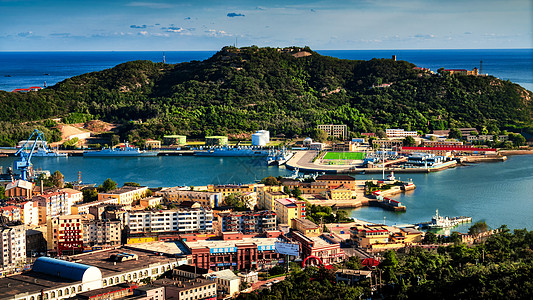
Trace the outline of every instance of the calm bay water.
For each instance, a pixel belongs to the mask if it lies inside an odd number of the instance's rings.
[[[383,222],[385,216],[388,225],[429,221],[438,208],[441,215],[458,216],[462,215],[473,217],[474,221],[485,220],[492,228],[505,224],[512,228],[524,228],[533,229],[533,154],[523,156],[511,156],[506,162],[476,164],[429,174],[397,174],[403,181],[411,178],[417,186],[416,190],[393,198],[400,200],[407,206],[407,213],[395,213],[376,208],[360,208],[350,212],[353,217],[373,222]],[[57,158],[33,158],[34,167],[52,171],[59,170],[64,174],[67,181],[77,180],[78,171],[82,172],[82,182],[99,184],[109,177],[120,184],[131,181],[152,187],[187,185],[250,183],[267,176],[286,176],[292,173],[282,167],[267,167],[263,160],[251,158],[221,158],[178,156],[126,158],[87,158],[79,157]],[[6,168],[13,165],[14,157],[0,158],[0,166]],[[377,179],[379,175],[356,175],[357,179]],[[469,224],[457,228],[463,232],[467,231]]]
[[[46,80],[48,87],[70,77],[90,72],[103,70],[124,62],[135,60],[149,60],[160,63],[163,59],[163,52],[155,51],[132,51],[128,52],[120,51],[107,52],[0,52],[0,90],[10,91],[16,88],[24,88],[32,86],[43,86]],[[317,50],[321,54],[345,59],[368,60],[374,58],[391,58],[392,55],[396,55],[398,60],[405,60],[413,63],[420,67],[429,68],[434,71],[441,67],[450,68],[462,68],[471,70],[475,67],[480,67],[480,61],[483,60],[483,72],[497,77],[517,83],[528,89],[533,91],[533,49],[473,49],[471,50]],[[206,59],[212,56],[217,51],[171,51],[165,53],[167,63],[175,63]]]

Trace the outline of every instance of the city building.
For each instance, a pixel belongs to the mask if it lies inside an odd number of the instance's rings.
[[[33,195],[33,183],[27,181],[21,180],[17,180],[11,182],[6,185],[5,190],[5,196],[9,198],[12,197],[24,197],[27,199],[31,199]]]
[[[198,299],[207,300],[217,300],[217,284],[213,281],[202,278],[198,278],[187,280],[182,280],[176,281],[164,278],[156,280],[152,284],[156,286],[162,286],[165,290],[165,299],[186,300],[194,300]]]
[[[470,71],[466,69],[445,69],[442,71],[451,75],[456,75],[454,74],[463,75],[468,75],[475,76],[479,75],[479,73],[477,67],[473,67],[475,68],[471,71]]]
[[[99,247],[108,247],[120,245],[121,243],[122,222],[119,220],[97,220],[89,221],[87,220],[82,222],[83,228],[83,246],[86,247],[98,246]]]
[[[336,143],[332,145],[332,151],[339,152],[352,152],[356,151],[358,144],[357,142],[347,141],[346,142]]]
[[[3,217],[8,221],[22,221],[22,219],[21,208],[17,206],[13,205],[10,205],[6,206],[0,207],[0,216]]]
[[[218,214],[219,222],[221,226],[221,232],[233,232],[238,231],[246,234],[251,233],[263,233],[263,232],[276,230],[276,214],[271,211],[245,211],[243,212],[224,212]]]
[[[134,295],[134,289],[138,288],[137,285],[124,283],[118,285],[100,288],[80,293],[73,297],[69,298],[69,300],[109,300],[122,299],[126,297],[130,297]],[[137,297],[135,300],[139,300]],[[164,298],[162,299],[160,300],[165,300]]]
[[[403,146],[403,139],[375,139],[377,140],[372,140],[372,145],[378,145],[374,147],[382,148],[385,148],[390,149],[399,148]]]
[[[364,270],[341,269],[340,269],[336,271],[335,275],[337,284],[344,282],[346,285],[351,286],[355,285],[358,282],[365,279],[371,279],[372,273],[372,271]]]
[[[165,287],[161,286],[145,285],[147,286],[144,286],[138,287],[133,290],[134,299],[137,300],[166,300],[165,295]],[[171,300],[171,298],[167,299]]]
[[[59,192],[62,192],[67,194],[67,199],[68,197],[71,206],[83,202],[83,194],[81,191],[69,188],[62,188],[64,189],[60,189]]]
[[[8,270],[17,267],[22,267],[26,262],[26,234],[24,226],[21,222],[5,222],[0,225],[0,233],[1,237],[0,248],[0,270]]]
[[[274,200],[274,210],[277,216],[278,223],[283,224],[291,224],[291,220],[297,218],[305,218],[306,214],[305,213],[305,201],[300,201],[295,199],[289,198],[285,198],[283,199],[278,199]]]
[[[265,191],[263,194],[262,198],[259,199],[259,201],[258,206],[263,209],[268,210],[275,210],[274,207],[275,206],[274,201],[277,199],[284,199],[289,197],[290,196],[281,191]]]
[[[304,218],[296,218],[291,220],[291,229],[296,230],[302,233],[303,235],[308,236],[318,236],[322,234],[322,228],[320,228],[320,226],[309,220]]]
[[[71,213],[71,204],[70,194],[66,192],[62,192],[59,190],[52,192],[44,193],[41,195],[33,197],[32,200],[38,203],[39,224],[46,224],[49,219],[59,216],[70,215]]]
[[[315,181],[319,183],[322,182],[326,183],[328,188],[336,188],[342,186],[343,186],[351,190],[355,190],[355,183],[356,181],[354,177],[347,175],[322,175],[318,177],[317,177]]]
[[[478,148],[466,145],[461,146],[451,146],[429,147],[402,147],[400,152],[407,153],[427,153],[434,154],[438,156],[464,155],[478,155],[497,154],[497,149],[489,148]]]
[[[181,265],[174,269],[173,268],[173,272],[172,277],[175,278],[194,279],[198,277],[203,276],[213,271],[209,270],[209,269],[197,267],[193,265],[185,264],[187,265]]]
[[[389,243],[390,238],[390,234],[388,229],[382,225],[364,225],[350,228],[351,233],[351,237],[354,242],[361,248],[369,249],[375,244],[385,244]]]
[[[242,193],[250,192],[254,192],[254,186],[252,185],[208,185],[207,187],[207,191],[211,192],[220,193],[225,197],[231,194]]]
[[[481,142],[494,141],[495,137],[495,135],[467,135],[466,138],[468,142]],[[507,141],[509,137],[507,136],[509,135],[497,135],[497,140],[501,142],[502,141]]]
[[[125,205],[131,205],[135,203],[133,202],[141,199],[145,197],[148,192],[148,187],[144,186],[143,187],[129,186],[124,186],[121,188],[102,193],[98,193],[98,201],[111,198],[118,199],[116,204]]]
[[[317,129],[318,129],[322,130],[328,134],[328,137],[334,137],[342,139],[340,140],[345,140],[348,136],[348,130],[347,125],[341,125],[325,124],[323,125],[317,125]]]
[[[37,227],[34,229],[26,229],[26,256],[31,257],[41,253],[44,254],[47,252],[47,243],[46,238],[47,232],[46,227]]]
[[[191,201],[199,203],[203,206],[212,208],[217,207],[221,205],[223,201],[223,193],[218,191],[193,191],[186,189],[182,187],[171,187],[169,188],[164,188],[159,191],[155,192],[155,196],[162,197],[165,203],[171,203],[179,206],[182,203],[186,201]]]
[[[266,146],[270,141],[270,136],[269,131],[265,130],[258,130],[256,133],[252,134],[252,146]]]
[[[89,214],[92,207],[104,206],[109,205],[118,205],[119,200],[116,198],[106,198],[108,199],[104,199],[85,203],[76,204],[71,207],[71,214],[76,215],[82,215]],[[131,205],[124,205],[121,207],[127,208],[131,207]]]
[[[209,208],[202,207],[198,204],[190,208],[183,208],[168,210],[130,211],[126,213],[126,223],[129,225],[130,233],[168,232],[191,233],[204,233],[213,231],[213,211]]]
[[[421,146],[426,147],[430,147],[449,146],[462,146],[463,144],[463,142],[455,140],[456,139],[438,139],[438,140],[431,141],[433,140],[422,140],[421,145]]]
[[[207,279],[216,282],[217,286],[217,291],[219,298],[223,298],[232,297],[236,295],[240,292],[240,284],[241,280],[234,272],[228,269],[217,271],[202,275]]]
[[[35,262],[31,271],[16,275],[0,278],[0,299],[21,300],[60,299],[77,296],[77,294],[129,282],[138,282],[145,279],[155,279],[178,265],[185,264],[187,260],[171,257],[163,257],[154,254],[124,249],[107,250],[84,253],[70,257],[70,261],[55,259],[47,257],[39,257]]]
[[[342,185],[337,187],[329,189],[326,193],[326,196],[328,200],[349,200],[353,198],[354,198],[355,194],[350,188],[344,185]]]
[[[337,263],[343,261],[345,257],[345,253],[340,247],[340,241],[328,234],[324,234],[319,236],[307,236],[298,231],[292,231],[290,235],[292,239],[300,243],[301,249],[300,247],[301,258],[305,259],[310,256],[321,259],[322,263],[327,265]]]
[[[228,233],[223,234],[223,240],[210,240],[182,241],[190,254],[189,262],[198,267],[214,270],[215,271],[225,269],[239,270],[268,269],[279,264],[280,260],[283,259],[283,255],[276,252],[275,243],[281,240],[277,237],[261,237],[249,238],[243,237],[243,233]]]
[[[154,207],[159,205],[163,203],[163,198],[160,196],[152,196],[154,197],[149,197],[141,199],[140,200],[139,205],[145,208]]]
[[[205,139],[205,146],[227,146],[228,144],[228,137],[226,136],[206,136]]]
[[[78,215],[65,215],[63,216],[59,216],[49,219],[47,223],[47,249],[61,255],[64,253],[73,254],[83,252],[83,232],[82,217]]]
[[[418,136],[418,133],[415,131],[406,131],[403,129],[386,129],[386,134],[388,138],[401,138],[409,136],[416,137]]]
[[[150,149],[157,149],[161,148],[161,141],[158,140],[148,139],[145,142],[145,148]]]
[[[179,146],[186,145],[186,136],[180,135],[166,135],[164,136],[163,137],[163,141],[165,145],[175,145]]]

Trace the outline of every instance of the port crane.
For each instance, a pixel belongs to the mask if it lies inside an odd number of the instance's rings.
[[[15,154],[15,156],[20,156],[20,160],[16,161],[15,165],[17,170],[22,170],[21,179],[26,181],[30,176],[33,170],[31,159],[36,148],[39,140],[40,140],[44,149],[48,151],[46,144],[46,139],[45,141],[44,133],[35,128],[33,132],[24,144]],[[33,143],[29,152],[25,151],[26,147],[32,140],[34,137]]]

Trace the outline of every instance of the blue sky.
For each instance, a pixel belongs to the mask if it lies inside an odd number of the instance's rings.
[[[278,47],[289,46],[309,46],[313,49],[459,49],[533,48],[532,0],[340,0],[310,1],[287,0],[259,1],[255,0],[241,1],[230,0],[222,1],[198,0],[194,1],[166,0],[149,1],[97,0],[92,1],[64,0],[41,1],[35,0],[0,0],[0,51],[93,50],[152,50],[156,51],[199,50],[217,50],[226,45],[248,46],[252,45]]]

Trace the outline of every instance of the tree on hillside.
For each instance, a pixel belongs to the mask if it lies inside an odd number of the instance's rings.
[[[458,139],[462,138],[462,134],[460,130],[456,128],[452,128],[451,130],[450,128],[449,136],[450,138],[454,138]]]
[[[315,135],[314,136],[315,140],[320,141],[318,142],[323,142],[327,141],[328,137],[328,135],[324,130],[320,129],[316,129],[315,131]]]
[[[378,130],[376,133],[376,135],[380,138],[385,138],[387,137],[386,132],[382,130]]]
[[[281,184],[279,182],[275,177],[271,176],[269,177],[263,178],[261,181],[261,183],[266,185],[269,186],[277,186]]]
[[[127,186],[140,187],[140,184],[135,182],[126,182],[125,181],[124,186]]]
[[[476,236],[483,232],[485,232],[489,230],[489,228],[485,221],[479,221],[477,222],[469,228],[468,234],[471,235]]]
[[[415,139],[411,136],[408,136],[404,138],[403,142],[404,146],[411,147],[411,146],[415,146],[416,144],[416,143]]]
[[[103,182],[103,184],[98,187],[98,191],[103,192],[105,192],[113,190],[117,188],[117,183],[109,178]]]
[[[60,171],[56,170],[50,177],[49,179],[52,185],[53,186],[59,188],[63,188],[64,184],[64,176]]]

